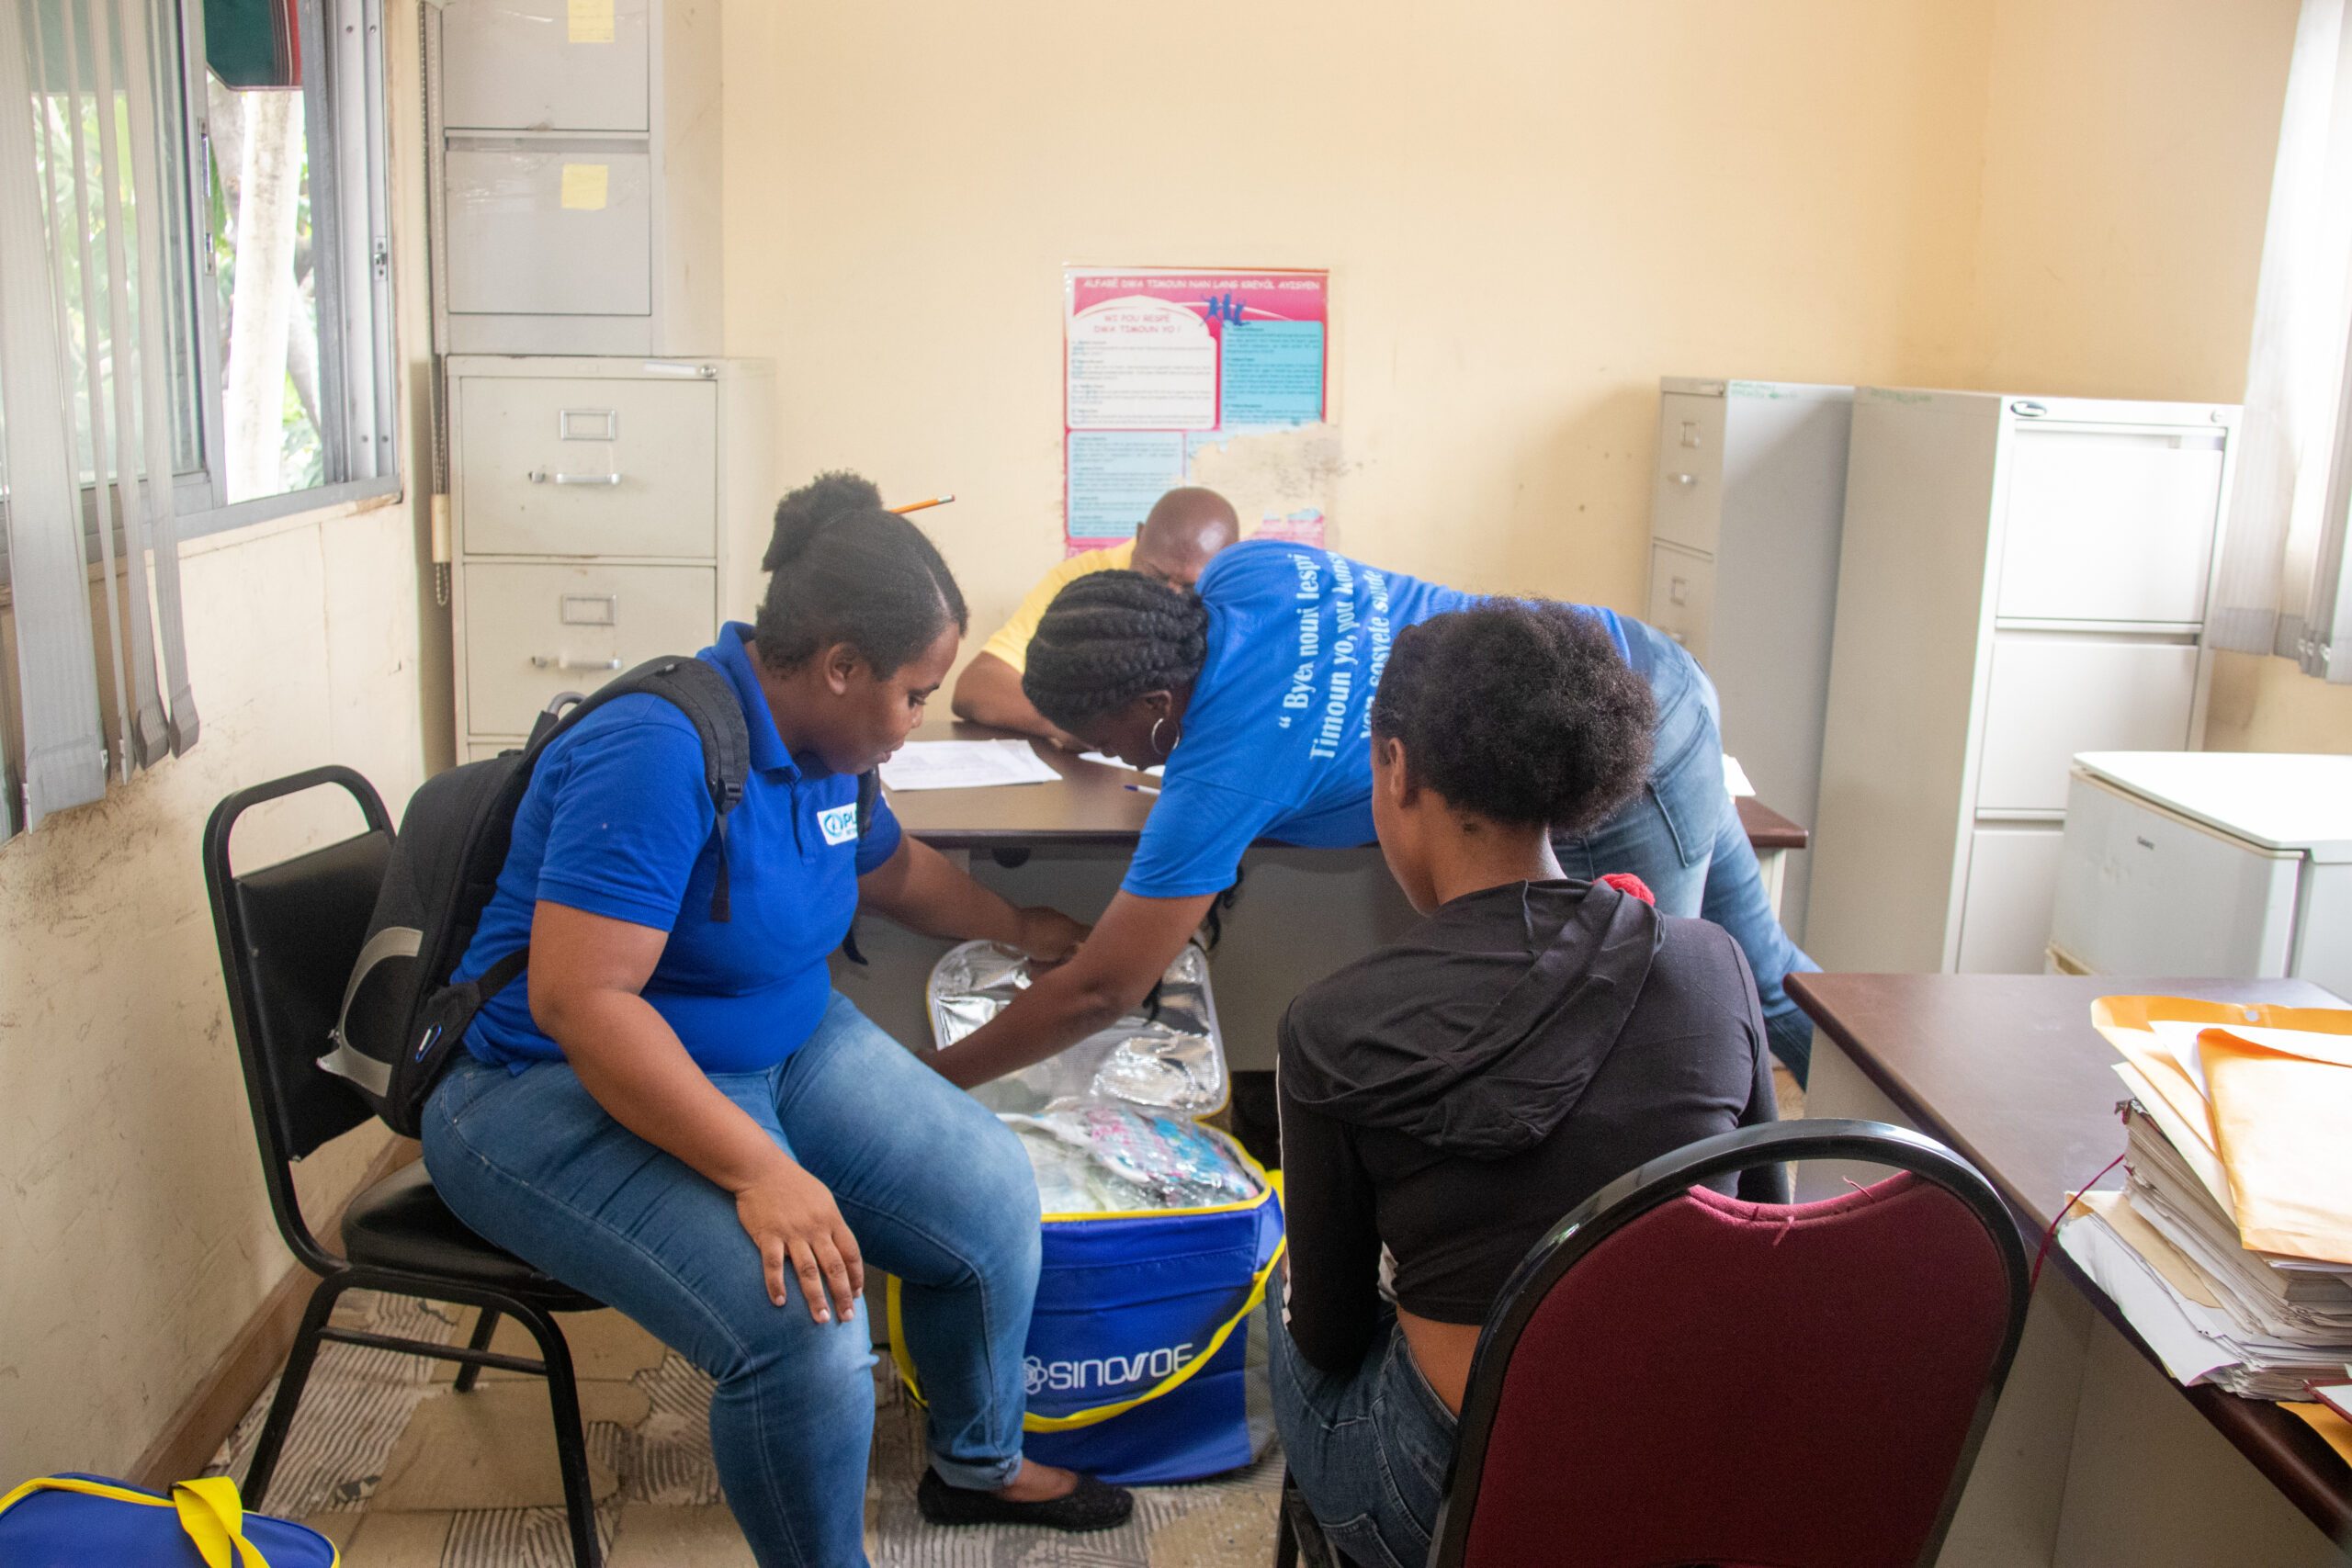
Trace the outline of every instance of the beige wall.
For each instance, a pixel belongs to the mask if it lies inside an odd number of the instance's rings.
[[[334,759],[360,767],[397,806],[420,777],[415,618],[405,595],[386,589],[414,580],[410,526],[401,507],[235,535],[187,552],[183,574],[190,667],[205,728],[196,750],[116,789],[103,804],[54,818],[0,849],[0,1076],[8,1087],[0,1181],[0,1476],[73,1468],[121,1472],[145,1448],[291,1264],[270,1223],[230,1028],[197,850],[211,805],[232,788]],[[356,826],[352,814],[290,813],[240,836],[239,852],[255,864]],[[334,1145],[302,1169],[314,1215],[338,1202],[381,1139],[363,1132]]]
[[[1948,305],[1967,285],[1988,37],[1984,7],[1934,0],[1790,0],[1768,6],[1526,2],[1447,7],[1331,1],[1166,11],[1023,0],[971,7],[884,0],[855,6],[739,0],[725,6],[728,347],[781,364],[780,475],[849,464],[904,497],[952,490],[962,498],[933,525],[983,623],[1004,612],[1059,549],[1059,270],[1066,262],[1329,266],[1335,294],[1334,409],[1347,448],[1334,510],[1339,543],[1385,563],[1487,589],[1517,586],[1633,605],[1642,591],[1656,379],[1662,372],[1903,381],[1940,378],[1955,364]]]
[[[897,497],[957,491],[933,525],[986,629],[1058,551],[1058,269],[1067,262],[1329,266],[1335,292],[1334,403],[1347,457],[1334,508],[1337,542],[1363,555],[1474,587],[1526,589],[1640,606],[1656,378],[1678,373],[1984,387],[2067,394],[2232,401],[2241,395],[2262,221],[2295,0],[1791,0],[1768,6],[1524,2],[1449,9],[1318,2],[1161,14],[1038,0],[979,6],[727,3],[728,348],[781,364],[778,471],[789,480],[832,464],[865,468]],[[2331,704],[2280,666],[2217,688],[2215,733],[2277,746],[2352,745],[2352,697]]]
[[[1327,0],[1159,11],[1036,0],[981,6],[727,2],[728,347],[782,366],[778,473],[790,479],[833,464],[866,469],[893,495],[960,494],[933,524],[986,630],[1058,551],[1059,268],[1066,263],[1321,265],[1334,273],[1334,408],[1347,447],[1333,517],[1345,548],[1469,586],[1531,590],[1640,606],[1657,378],[1666,373],[1983,387],[2070,394],[2233,401],[2241,393],[2262,221],[2296,0],[1500,0],[1453,8]],[[2216,726],[2262,734],[2289,682],[2225,682]]]
[[[267,524],[198,542],[184,550],[183,588],[189,665],[204,728],[197,749],[0,847],[0,1488],[28,1475],[67,1468],[121,1473],[146,1450],[292,1264],[273,1227],[261,1181],[198,863],[198,840],[212,805],[233,788],[333,760],[369,775],[396,815],[424,773],[428,750],[448,752],[447,632],[426,615],[416,508],[403,501]],[[397,145],[402,342],[413,356],[423,346],[424,266],[405,237],[423,234],[417,183],[414,5],[388,6]],[[356,817],[319,804],[266,808],[239,833],[239,863],[260,863],[352,830]],[[339,1204],[385,1136],[363,1128],[306,1162],[297,1174],[314,1221]]]

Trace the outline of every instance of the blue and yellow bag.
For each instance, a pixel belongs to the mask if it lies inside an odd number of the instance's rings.
[[[0,1563],[11,1568],[339,1568],[339,1552],[327,1538],[300,1524],[244,1511],[234,1481],[224,1476],[176,1483],[167,1496],[97,1476],[67,1473],[30,1480],[0,1498]]]
[[[1247,1348],[1251,1322],[1286,1245],[1278,1191],[1265,1171],[1221,1133],[1203,1129],[1227,1145],[1257,1179],[1261,1191],[1247,1201],[1193,1209],[1045,1215],[1042,1270],[1028,1341],[1025,1453],[1031,1458],[1125,1485],[1195,1480],[1247,1465],[1256,1458],[1247,1385]],[[887,1293],[892,1357],[901,1378],[919,1403],[922,1394],[901,1332],[899,1282],[893,1278]]]

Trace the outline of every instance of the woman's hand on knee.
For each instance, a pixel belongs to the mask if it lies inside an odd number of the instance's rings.
[[[778,1158],[736,1193],[739,1221],[761,1254],[768,1292],[776,1306],[786,1304],[786,1275],[797,1277],[812,1319],[820,1324],[851,1321],[865,1283],[862,1255],[829,1189],[803,1168],[778,1150]]]

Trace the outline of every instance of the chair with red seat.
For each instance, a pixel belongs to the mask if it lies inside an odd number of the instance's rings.
[[[2027,1303],[2027,1266],[2014,1221],[1983,1176],[1940,1144],[1881,1123],[1815,1120],[1759,1125],[1705,1140],[1640,1168],[1598,1193],[1533,1248],[1506,1286],[1479,1339],[1430,1559],[1433,1568],[1677,1568],[1695,1564],[1789,1568],[1900,1568],[1934,1562],[2016,1350]],[[1701,1183],[1768,1162],[1848,1160],[1894,1168],[1890,1178],[1814,1204],[1757,1204],[1721,1197]],[[1292,1561],[1292,1531],[1304,1512],[1286,1496],[1277,1562]]]

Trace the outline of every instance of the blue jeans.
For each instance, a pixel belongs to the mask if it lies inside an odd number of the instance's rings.
[[[1634,664],[1645,667],[1657,713],[1650,776],[1642,793],[1587,835],[1555,839],[1565,874],[1585,881],[1608,873],[1632,872],[1650,887],[1663,914],[1701,917],[1724,928],[1744,952],[1756,982],[1771,1049],[1803,1083],[1808,1073],[1813,1022],[1787,994],[1783,981],[1792,973],[1817,972],[1819,966],[1790,941],[1770,908],[1757,859],[1723,780],[1718,698],[1711,681],[1680,645],[1640,622],[1626,621],[1627,637],[1641,640]]]
[[[1427,1560],[1455,1440],[1456,1422],[1419,1371],[1393,1317],[1358,1367],[1344,1372],[1324,1372],[1300,1354],[1283,1324],[1278,1291],[1267,1298],[1267,1327],[1274,1416],[1289,1469],[1307,1505],[1331,1541],[1363,1568],[1421,1568]]]
[[[562,1280],[621,1311],[718,1380],[710,1420],[716,1462],[729,1503],[763,1568],[865,1564],[862,1527],[876,1393],[865,1303],[847,1323],[812,1323],[795,1278],[785,1306],[769,1300],[760,1258],[725,1190],[614,1122],[564,1063],[536,1064],[515,1074],[461,1054],[429,1100],[423,1133],[424,1157],[439,1194],[469,1227]],[[902,1333],[924,1376],[932,1465],[952,1485],[990,1489],[1011,1480],[1021,1464],[1024,1348],[1040,1265],[1040,1206],[1030,1166],[1013,1133],[893,1041],[838,993],[812,1037],[779,1066],[759,1073],[714,1075],[711,1081],[831,1190],[869,1266],[901,1280]]]

